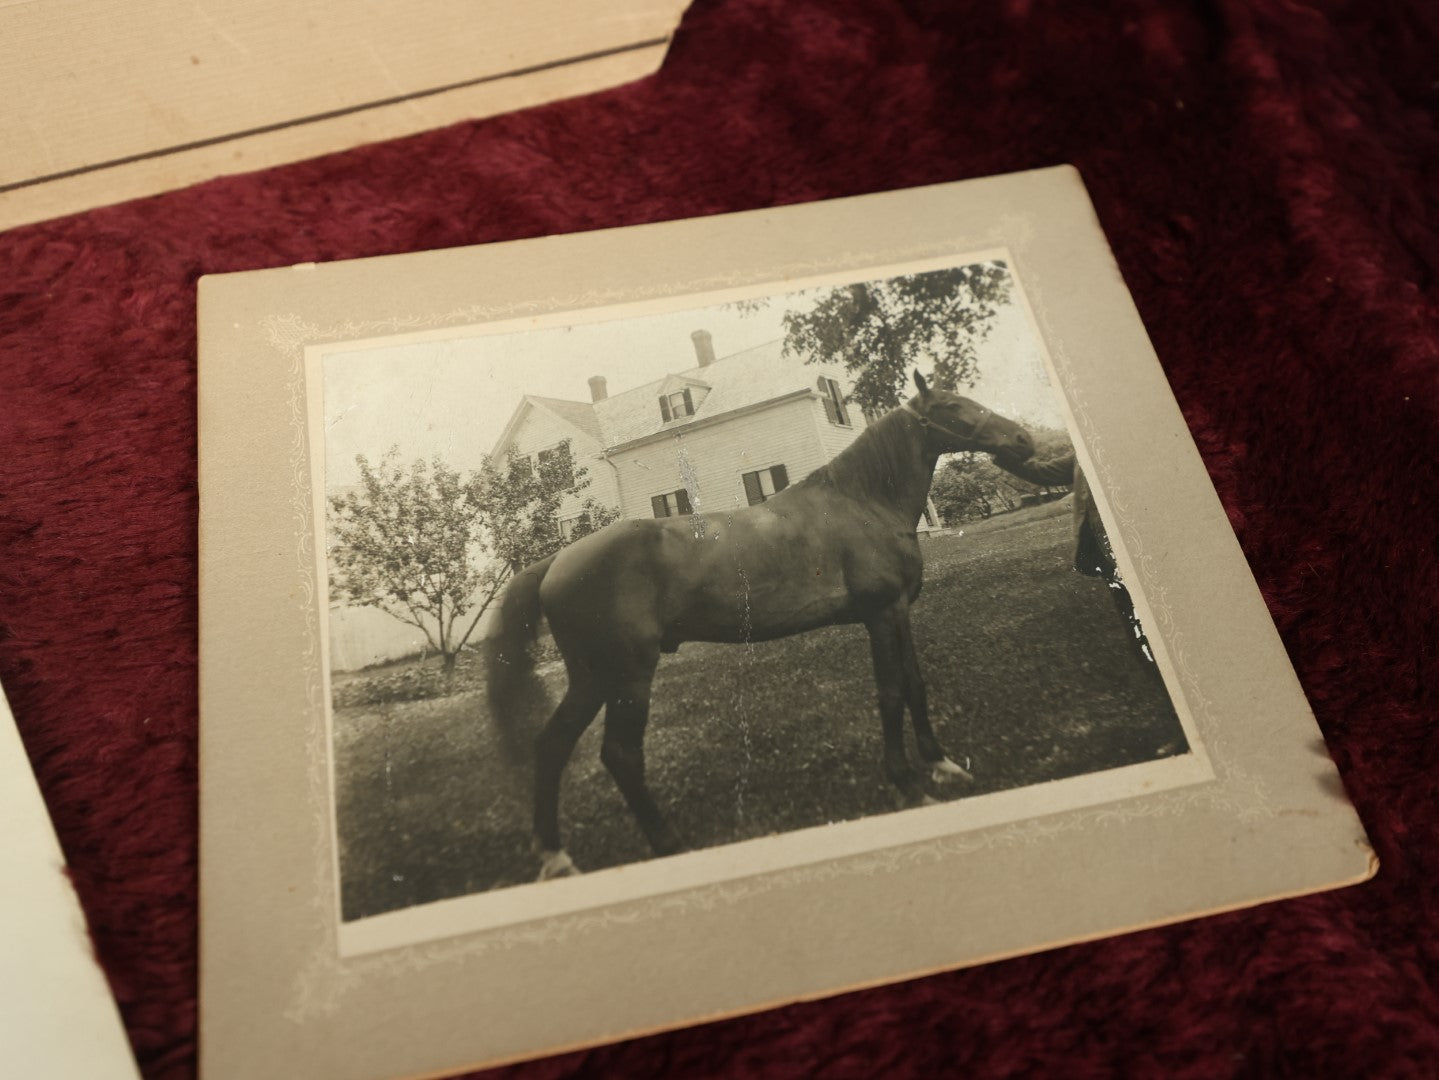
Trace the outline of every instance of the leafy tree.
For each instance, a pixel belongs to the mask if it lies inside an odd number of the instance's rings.
[[[933,479],[930,491],[930,497],[936,508],[943,523],[949,525],[984,515],[980,509],[981,491],[972,478],[946,467],[937,471]]]
[[[1000,260],[876,281],[839,286],[830,291],[809,311],[790,311],[784,316],[785,354],[813,361],[841,361],[854,378],[849,397],[869,412],[885,411],[906,397],[910,370],[918,363],[931,365],[935,387],[952,390],[975,381],[978,343],[989,334],[994,314],[1010,299],[1012,279],[1006,265]],[[757,306],[757,302],[743,302],[740,309]]]
[[[474,476],[484,497],[477,503],[479,528],[488,541],[488,551],[512,573],[555,552],[561,545],[557,514],[564,496],[576,496],[588,486],[588,471],[575,463],[568,439],[553,451],[540,454],[537,461],[512,449],[500,469],[487,460]],[[570,540],[589,533],[616,519],[619,514],[587,498]]]
[[[1001,471],[986,457],[980,454],[967,453],[954,455],[936,473],[931,490],[931,496],[944,519],[949,522],[987,518],[993,514],[1014,509],[1019,505],[1021,497],[1033,490],[1030,485]]]
[[[394,447],[377,464],[357,455],[361,478],[356,489],[329,499],[329,529],[334,588],[339,597],[354,605],[375,607],[420,630],[448,673],[486,611],[514,572],[554,552],[561,544],[556,514],[565,495],[578,495],[588,484],[587,471],[575,465],[568,442],[537,463],[512,451],[499,469],[489,462],[465,477],[437,457],[404,465]],[[618,515],[588,499],[571,539],[595,530]]]
[[[941,516],[946,523],[986,518],[998,510],[1012,509],[1014,504],[1006,495],[1005,490],[980,476],[977,461],[973,455],[955,455],[936,473],[931,488],[931,496]]]
[[[1067,491],[1071,484],[1058,482],[1039,484],[1024,479],[1000,467],[987,455],[980,453],[962,453],[949,456],[935,475],[931,495],[942,516],[948,521],[963,521],[989,517],[994,513],[1015,509],[1026,495],[1045,494]],[[1063,461],[1068,458],[1069,466],[1061,471],[1066,478],[1072,473],[1073,449],[1068,435],[1058,429],[1030,428],[1036,447],[1035,460],[1040,462]]]

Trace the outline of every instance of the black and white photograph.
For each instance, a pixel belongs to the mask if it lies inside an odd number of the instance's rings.
[[[1179,711],[1121,558],[1008,253],[986,252],[960,259],[674,301],[342,345],[323,353],[323,439],[314,468],[323,498],[331,774],[341,917],[348,923],[460,898],[525,892],[518,919],[543,909],[546,889],[572,910],[616,868],[698,866],[697,854],[731,852],[706,881],[849,851],[884,843],[964,828],[971,813],[1015,819],[1139,792],[1152,781],[1109,782],[1202,754]]]

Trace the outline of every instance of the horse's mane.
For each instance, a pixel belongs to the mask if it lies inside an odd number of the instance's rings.
[[[797,487],[825,487],[862,499],[892,500],[899,492],[901,481],[915,460],[918,448],[915,427],[906,422],[902,409],[896,408],[868,425],[858,438],[828,463],[810,474]]]

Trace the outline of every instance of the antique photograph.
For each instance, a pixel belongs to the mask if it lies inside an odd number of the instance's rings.
[[[1003,252],[924,269],[634,310],[485,332],[416,335],[327,351],[323,358],[323,478],[332,780],[341,914],[345,921],[749,842],[801,833],[813,852],[846,823],[888,817],[887,838],[904,837],[904,816],[1011,792],[1010,817],[1054,808],[1055,784],[1188,756],[1192,748],[1115,556],[1014,272]],[[928,817],[925,836],[951,826]]]
[[[201,1001],[209,1073],[427,1075],[512,1061],[1114,935],[1368,879],[1377,865],[1078,175],[1057,168],[870,195],[498,244],[205,277],[199,285]]]

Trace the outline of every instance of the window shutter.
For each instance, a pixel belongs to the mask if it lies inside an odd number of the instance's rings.
[[[827,416],[831,423],[843,426],[851,426],[842,394],[836,381],[827,377],[822,377],[820,381],[820,388],[824,396],[824,403]]]
[[[652,497],[651,501],[654,517],[660,518],[669,516],[668,508],[663,494]]]
[[[669,402],[667,397],[662,395],[659,400],[663,422],[668,422],[673,418]]]
[[[683,397],[685,409],[684,415],[691,416],[694,414],[694,408],[691,390],[688,388],[683,389]]]
[[[774,489],[776,493],[782,490],[788,486],[787,470],[785,465],[781,464],[772,467],[771,472]]]
[[[751,472],[743,475],[743,481],[747,499],[749,504],[753,505],[764,501],[764,496],[760,484],[758,472]]]
[[[839,423],[844,426],[850,426],[851,423],[848,414],[844,396],[837,382],[831,380],[831,385],[836,408],[839,418]]]
[[[681,489],[675,493],[678,511],[682,514],[690,514],[692,510],[687,490]]]

